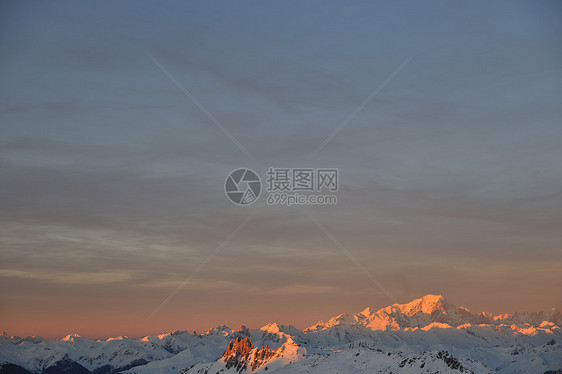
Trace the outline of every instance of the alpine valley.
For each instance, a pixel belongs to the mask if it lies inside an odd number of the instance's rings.
[[[50,341],[37,337],[10,337],[4,333],[0,338],[0,373],[14,373],[55,374],[59,373],[94,374],[126,373],[131,374],[165,373],[198,374],[267,372],[274,373],[562,373],[561,331],[562,315],[557,309],[541,312],[492,315],[488,313],[473,313],[468,309],[450,304],[440,295],[427,295],[405,304],[395,304],[379,310],[367,308],[357,314],[341,314],[325,322],[321,321],[303,330],[273,323],[257,329],[249,329],[244,326],[234,329],[224,326],[218,326],[202,334],[196,334],[180,331],[134,339],[123,337],[94,341],[73,334],[57,341]]]

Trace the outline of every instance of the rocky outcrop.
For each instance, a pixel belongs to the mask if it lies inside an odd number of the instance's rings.
[[[239,337],[235,340],[230,342],[227,350],[223,353],[222,358],[226,364],[226,368],[229,369],[233,367],[239,372],[246,370],[248,363],[250,355],[254,349],[253,344],[249,338],[243,338],[243,340]]]
[[[288,339],[281,347],[273,350],[267,345],[264,347],[256,348],[250,339],[237,337],[235,340],[230,342],[228,347],[221,357],[224,362],[227,369],[234,368],[237,372],[241,372],[249,370],[254,371],[267,365],[277,359],[287,359],[295,362],[301,356],[305,354],[306,350],[298,344],[295,343],[292,339]]]

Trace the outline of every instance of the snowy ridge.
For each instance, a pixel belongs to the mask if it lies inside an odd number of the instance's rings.
[[[11,337],[5,334],[0,335],[0,373],[31,373],[35,374],[80,373],[110,374],[114,373],[143,374],[147,373],[177,374],[273,372],[278,373],[343,373],[372,372],[415,373],[543,373],[562,369],[561,333],[560,327],[562,320],[560,312],[554,309],[546,312],[493,315],[489,313],[476,314],[467,309],[450,304],[441,295],[428,295],[405,304],[396,304],[380,309],[367,308],[355,314],[341,314],[325,322],[321,321],[303,330],[294,327],[270,323],[258,329],[250,329],[244,326],[234,329],[221,325],[200,334],[178,331],[135,339],[121,337],[95,341],[71,334],[60,340],[50,341],[37,337]]]
[[[314,332],[340,325],[362,325],[371,330],[393,331],[400,330],[409,330],[417,328],[426,329],[439,326],[443,328],[476,325],[484,325],[497,326],[501,328],[511,328],[522,334],[533,334],[534,330],[524,330],[530,326],[551,331],[562,324],[562,315],[556,309],[546,312],[533,313],[503,314],[496,316],[489,313],[474,314],[467,308],[455,306],[447,302],[443,296],[429,294],[405,304],[394,304],[385,308],[375,311],[370,307],[357,314],[343,314],[333,318],[326,322],[321,321],[305,330],[305,332]]]

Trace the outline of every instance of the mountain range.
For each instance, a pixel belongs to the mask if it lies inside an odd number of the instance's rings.
[[[394,304],[378,310],[369,307],[355,314],[340,314],[325,322],[321,321],[305,329],[271,323],[258,329],[249,329],[244,326],[234,329],[221,325],[200,334],[178,331],[135,339],[120,337],[103,340],[91,340],[72,334],[55,341],[34,337],[0,336],[0,373],[46,374],[69,373],[111,374],[116,373],[139,374],[149,373],[178,374],[250,373],[257,372],[292,373],[507,373],[562,373],[562,352],[560,348],[562,316],[557,309],[541,312],[508,314],[474,313],[467,308],[455,306],[439,295],[427,295],[405,304]]]

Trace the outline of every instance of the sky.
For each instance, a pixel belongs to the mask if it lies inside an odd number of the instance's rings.
[[[562,52],[562,3],[554,1],[516,2],[283,2],[7,1],[0,2],[0,329],[11,335],[39,335],[52,339],[74,333],[93,338],[123,335],[135,337],[180,329],[201,332],[219,324],[257,328],[271,321],[303,328],[336,315],[410,301],[429,293],[444,295],[449,302],[475,310],[506,313],[562,308]],[[267,168],[338,168],[337,205],[270,206],[264,190],[256,202],[245,206],[234,205],[225,194],[225,179],[233,169],[250,168],[265,182]]]

